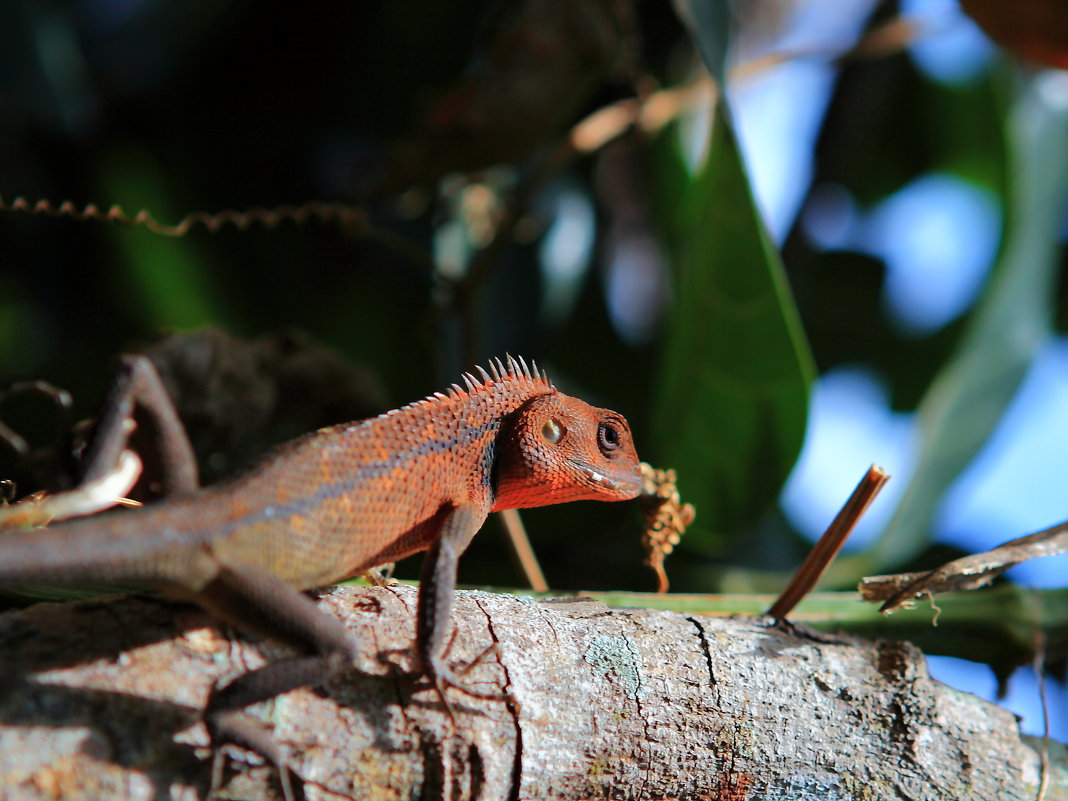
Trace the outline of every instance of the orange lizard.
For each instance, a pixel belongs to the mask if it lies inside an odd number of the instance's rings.
[[[159,469],[170,497],[135,511],[115,511],[0,538],[0,587],[59,585],[143,586],[196,602],[220,618],[296,646],[304,654],[245,674],[214,693],[205,716],[217,735],[241,741],[282,764],[271,740],[236,711],[252,703],[303,686],[315,684],[353,663],[352,640],[340,622],[319,610],[303,592],[427,549],[418,604],[417,648],[422,668],[448,709],[445,692],[449,685],[461,689],[444,658],[458,559],[491,511],[587,499],[612,501],[636,498],[643,487],[639,464],[625,418],[558,392],[545,376],[519,359],[497,360],[445,391],[366,421],[326,428],[276,449],[251,469],[223,484],[199,491],[190,446],[150,360],[140,356],[122,357],[116,388],[104,407],[86,452],[85,481],[117,462],[135,409],[160,445]]]

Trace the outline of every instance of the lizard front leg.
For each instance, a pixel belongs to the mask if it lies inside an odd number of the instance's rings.
[[[459,557],[488,516],[488,504],[482,505],[472,503],[453,507],[442,512],[442,518],[438,536],[429,549],[424,559],[418,601],[417,624],[417,648],[422,664],[422,668],[452,718],[452,710],[445,694],[446,686],[453,686],[476,697],[481,695],[463,687],[446,663],[445,656]]]

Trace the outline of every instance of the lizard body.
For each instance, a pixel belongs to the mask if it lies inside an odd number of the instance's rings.
[[[560,393],[543,377],[515,363],[514,368],[494,365],[494,374],[480,380],[467,376],[467,389],[458,386],[366,421],[329,427],[272,450],[260,463],[224,484],[132,511],[123,510],[63,523],[38,531],[0,539],[0,586],[129,582],[161,587],[186,586],[198,550],[221,560],[260,567],[300,590],[323,586],[426,549],[435,538],[443,508],[472,505],[481,519],[492,510],[537,506],[585,498],[611,500],[635,497],[640,489],[640,475],[624,418]],[[555,416],[571,438],[585,433],[590,441],[557,460],[541,438],[540,426]],[[615,449],[603,453],[596,447],[600,426],[610,426],[623,438]],[[536,452],[542,461],[528,461]]]
[[[234,720],[232,710],[320,680],[351,663],[352,643],[342,624],[319,611],[300,591],[321,586],[427,549],[419,598],[417,648],[422,669],[445,704],[445,686],[460,686],[443,660],[458,559],[491,510],[539,506],[580,499],[621,500],[637,497],[643,481],[625,418],[558,392],[546,377],[519,360],[496,361],[477,378],[465,373],[464,384],[363,422],[326,428],[276,449],[243,474],[212,488],[195,490],[195,471],[185,464],[192,452],[150,362],[143,357],[123,357],[122,390],[107,403],[100,424],[122,429],[136,402],[155,411],[151,430],[159,434],[171,471],[172,497],[133,511],[121,510],[0,537],[0,587],[59,585],[145,586],[194,601],[222,618],[287,642],[309,655],[247,673],[214,694],[206,715],[231,735],[280,762],[269,741]],[[111,461],[122,446],[106,442],[97,461]]]

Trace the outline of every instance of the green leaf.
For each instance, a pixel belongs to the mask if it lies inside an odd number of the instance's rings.
[[[776,498],[800,450],[803,440],[812,370],[811,359],[777,253],[764,229],[723,103],[714,112],[709,155],[678,205],[671,245],[676,273],[675,302],[664,337],[654,425],[660,465],[677,469],[682,496],[696,505],[699,516],[686,541],[713,552],[721,550],[723,537],[750,524]]]
[[[1008,118],[1012,166],[1006,235],[998,265],[954,357],[933,383],[918,409],[920,445],[917,467],[892,520],[865,562],[864,573],[903,563],[921,551],[930,541],[932,519],[947,489],[974,458],[993,431],[1026,374],[1035,353],[1050,336],[1051,300],[1058,267],[1057,241],[1068,192],[1068,105],[1051,91],[1052,82],[1064,76],[1044,72],[1027,80]],[[1020,532],[1005,532],[1007,538]]]

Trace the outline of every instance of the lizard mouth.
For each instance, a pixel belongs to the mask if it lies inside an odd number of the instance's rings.
[[[591,482],[615,492],[629,494],[635,496],[641,491],[641,479],[639,475],[626,474],[625,476],[609,476],[583,463],[574,463],[581,473]]]

